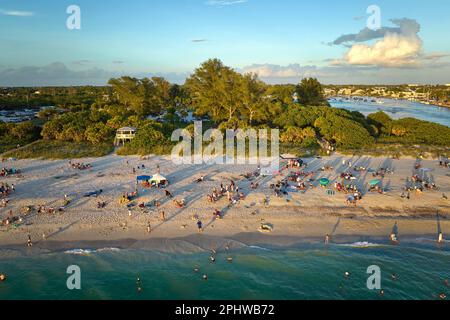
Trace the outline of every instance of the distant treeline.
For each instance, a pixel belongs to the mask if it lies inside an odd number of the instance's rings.
[[[85,104],[89,105],[93,103],[98,99],[102,97],[107,96],[110,91],[109,87],[103,87],[84,86],[80,87],[50,87],[16,88],[0,88],[0,109],[37,108],[47,106],[58,106],[64,108],[70,105],[77,104]]]
[[[409,85],[403,84],[405,85],[330,85],[324,86],[324,88],[338,92],[342,89],[350,89],[354,92],[361,91],[363,96],[384,96],[378,92],[377,92],[380,88],[384,88],[384,92],[388,95],[396,94],[401,98],[406,98],[403,96],[405,92],[413,92],[426,95],[429,100],[434,100],[440,102],[446,102],[450,101],[450,86],[446,85]]]

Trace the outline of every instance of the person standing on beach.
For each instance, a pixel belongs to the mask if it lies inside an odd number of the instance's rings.
[[[149,221],[147,227],[147,232],[150,234],[152,230],[151,225],[151,224]]]
[[[166,221],[165,212],[163,211],[161,211],[160,215],[160,219],[163,223],[164,222]]]
[[[203,232],[203,225],[201,220],[198,220],[197,223],[198,228],[198,232],[201,233]]]
[[[441,231],[438,236],[438,243],[440,244],[444,242],[443,235],[443,234]]]
[[[28,238],[27,245],[28,247],[32,247],[33,245],[30,234],[28,234]]]
[[[325,238],[325,244],[328,245],[330,241],[330,237],[328,233]]]

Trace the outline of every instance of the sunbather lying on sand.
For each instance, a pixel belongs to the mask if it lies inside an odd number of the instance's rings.
[[[176,207],[179,208],[184,208],[186,206],[186,202],[185,199],[180,200],[182,201],[175,200],[173,201]]]

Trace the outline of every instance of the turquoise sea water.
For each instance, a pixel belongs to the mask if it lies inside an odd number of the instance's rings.
[[[0,284],[0,299],[176,299],[339,299],[439,299],[439,294],[444,293],[450,297],[450,288],[445,285],[445,279],[450,279],[450,251],[448,243],[440,247],[431,242],[420,241],[399,246],[365,244],[333,245],[305,244],[283,249],[271,249],[251,247],[231,251],[232,263],[227,261],[228,254],[224,252],[218,254],[216,263],[210,263],[208,252],[191,254],[160,253],[142,250],[120,250],[74,251],[43,254],[29,257],[0,258],[0,271],[8,275],[8,279]],[[379,292],[366,289],[367,269],[371,264],[381,267],[384,296],[380,296]],[[81,290],[69,291],[66,286],[67,275],[66,270],[69,265],[78,265],[81,269]],[[137,276],[141,279],[142,293],[137,292]],[[208,281],[202,279],[203,273],[208,275]],[[349,279],[344,276],[345,272],[351,273]],[[195,267],[201,270],[197,273],[193,271]],[[391,277],[396,274],[396,281]]]
[[[358,111],[367,116],[369,114],[374,113],[382,110],[394,119],[410,117],[437,123],[447,126],[450,126],[450,109],[448,108],[441,107],[403,100],[383,99],[378,99],[384,104],[379,104],[375,102],[370,102],[371,98],[367,101],[369,102],[348,100],[330,100],[330,103],[333,107],[346,109],[352,111]]]

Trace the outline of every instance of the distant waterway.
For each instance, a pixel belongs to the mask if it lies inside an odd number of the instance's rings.
[[[411,117],[444,125],[450,127],[450,109],[448,108],[431,105],[405,100],[384,99],[366,98],[362,98],[357,100],[351,99],[349,100],[338,98],[336,99],[330,99],[329,101],[332,107],[345,109],[352,111],[358,111],[367,116],[368,115],[380,111],[384,112],[394,119],[406,118]]]
[[[17,123],[25,121],[33,120],[36,117],[40,110],[48,108],[52,108],[52,107],[30,108],[26,108],[26,107],[18,109],[8,110],[2,110],[0,105],[0,121],[8,123]]]

